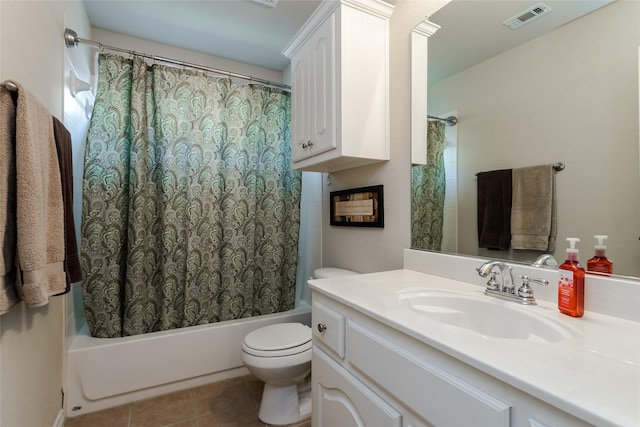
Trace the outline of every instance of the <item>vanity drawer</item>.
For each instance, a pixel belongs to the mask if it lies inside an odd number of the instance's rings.
[[[349,339],[348,343],[349,361],[351,365],[426,420],[429,424],[452,426],[485,426],[510,427],[510,406],[455,376],[425,359],[407,351],[359,324],[350,321],[347,332]]]
[[[314,300],[312,304],[312,327],[314,340],[323,344],[329,349],[341,358],[344,358],[345,352],[345,316],[326,305],[320,302]]]

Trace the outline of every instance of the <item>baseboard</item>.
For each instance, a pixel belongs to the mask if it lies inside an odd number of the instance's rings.
[[[63,409],[60,409],[56,418],[52,426],[53,427],[64,427],[65,419],[65,417]]]

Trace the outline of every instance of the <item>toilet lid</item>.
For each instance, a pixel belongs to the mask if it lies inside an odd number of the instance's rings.
[[[302,346],[312,340],[312,333],[311,328],[300,323],[282,323],[280,324],[275,324],[263,327],[253,331],[246,335],[243,343],[246,348],[261,351],[278,351]]]

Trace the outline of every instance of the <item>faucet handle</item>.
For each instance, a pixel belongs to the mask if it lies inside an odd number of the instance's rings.
[[[487,289],[494,290],[500,290],[500,283],[496,278],[496,272],[492,270],[490,274],[490,278],[487,283]]]
[[[548,286],[549,282],[547,280],[539,278],[531,278],[527,275],[521,275],[523,276],[518,276],[523,280],[523,284],[527,284],[531,281],[540,285],[544,286]]]
[[[531,278],[527,275],[518,276],[523,282],[522,286],[518,290],[518,296],[526,298],[533,298],[533,289],[529,285],[530,280],[535,283],[546,287],[550,283],[546,280],[538,278]]]

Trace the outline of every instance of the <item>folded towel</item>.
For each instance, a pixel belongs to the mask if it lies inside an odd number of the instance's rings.
[[[478,235],[479,247],[500,250],[508,250],[511,238],[511,224],[510,220],[512,199],[512,169],[505,169],[478,173],[477,177],[478,215]]]
[[[17,273],[18,291],[27,306],[34,307],[47,304],[50,296],[62,293],[66,287],[66,276],[63,269],[64,253],[64,213],[60,175],[51,115],[47,108],[18,83],[18,93],[16,116],[16,148],[17,256],[17,261],[21,271]]]
[[[62,189],[62,195],[64,206],[64,229],[65,253],[64,268],[67,280],[65,293],[70,291],[70,284],[82,280],[80,261],[78,253],[73,212],[73,174],[72,151],[72,142],[70,133],[66,128],[57,118],[53,117],[53,127],[60,172]]]
[[[511,244],[514,249],[527,249],[553,252],[555,248],[556,228],[555,177],[553,165],[544,165],[513,169],[513,197],[511,219],[511,229],[512,235]]]
[[[15,259],[16,237],[15,198],[16,194],[15,181],[15,105],[11,93],[4,88],[0,88],[0,243],[2,247],[2,257],[0,261],[0,315],[4,314],[19,301],[15,285]]]

